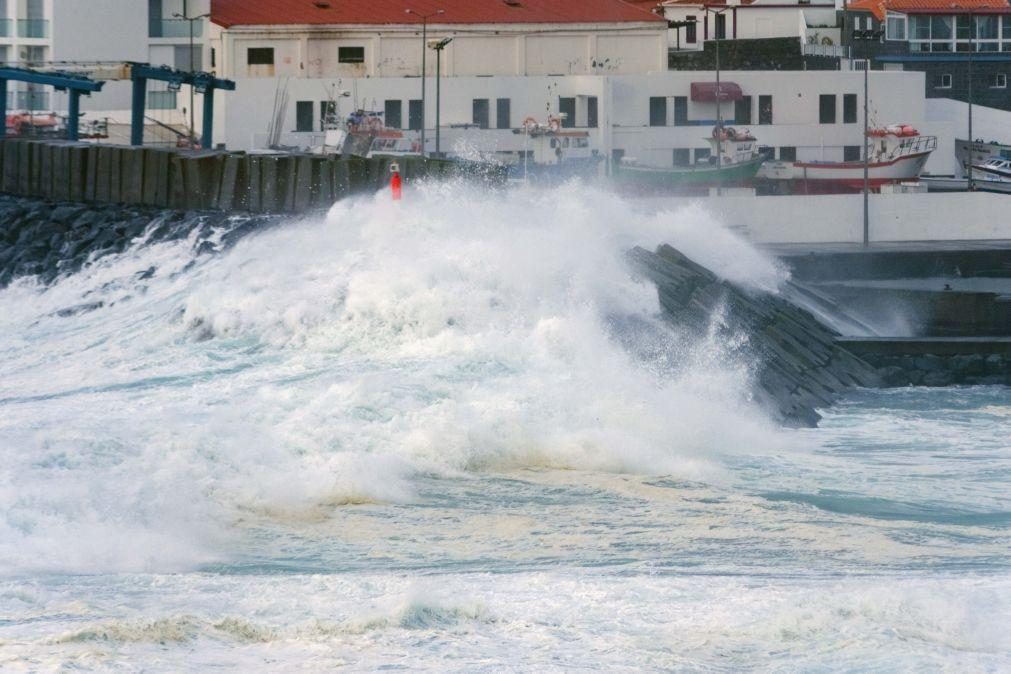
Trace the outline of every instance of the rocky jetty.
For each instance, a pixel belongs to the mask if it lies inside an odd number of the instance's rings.
[[[714,318],[720,316],[716,329],[726,333],[729,340],[741,335],[746,336],[745,355],[754,361],[756,396],[785,426],[815,426],[820,418],[817,409],[829,406],[852,387],[878,386],[880,381],[875,369],[835,343],[838,334],[805,310],[776,295],[740,287],[720,278],[670,246],[662,245],[654,253],[637,247],[629,255],[642,273],[656,284],[661,305],[668,319],[674,324],[702,335],[714,329]]]
[[[133,206],[42,201],[33,199],[2,196],[0,200],[0,287],[4,287],[17,277],[34,276],[44,283],[49,283],[58,276],[75,272],[89,261],[107,254],[122,252],[139,238],[149,243],[193,236],[198,253],[228,245],[246,233],[277,221],[275,216],[238,216],[217,212],[190,212]],[[210,241],[213,232],[216,243]]]

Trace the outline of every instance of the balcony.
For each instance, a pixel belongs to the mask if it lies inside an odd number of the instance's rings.
[[[12,37],[13,25],[12,20],[8,19],[0,19],[0,37]]]
[[[190,21],[182,19],[155,19],[150,22],[149,29],[149,37],[154,38],[190,38]],[[193,21],[193,37],[196,38],[202,37],[203,25],[204,21]]]
[[[27,38],[49,38],[49,20],[41,19],[18,19],[18,37]]]

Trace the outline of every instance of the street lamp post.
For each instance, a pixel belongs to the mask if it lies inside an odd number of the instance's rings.
[[[211,15],[207,13],[192,17],[188,16],[187,0],[183,1],[183,14],[174,13],[172,17],[187,21],[189,25],[189,69],[191,76],[195,71],[194,46],[194,22],[203,20]],[[189,148],[193,148],[195,141],[194,88],[191,83],[189,91],[190,92],[189,113]]]
[[[718,22],[714,20],[714,30],[716,46],[716,136],[717,162],[717,195],[722,196],[722,141],[723,129],[721,103],[722,105],[722,94],[720,78],[720,43],[721,37]],[[728,9],[726,8],[715,10],[708,6],[704,6],[706,14],[711,14],[718,16],[722,15]]]
[[[974,39],[976,32],[975,17],[971,9],[969,12],[969,40],[968,63],[968,151],[967,178],[967,190],[971,192],[974,191],[973,171],[973,157],[974,141],[972,128],[973,116],[973,53],[975,49]]]
[[[881,39],[881,30],[853,30],[853,39],[864,42],[863,56],[864,64],[863,70],[864,98],[863,142],[864,146],[863,171],[863,246],[869,246],[869,162],[870,148],[868,140],[869,122],[869,87],[868,83],[869,61],[869,41]]]
[[[404,11],[421,19],[423,27],[422,40],[422,61],[421,68],[422,90],[421,129],[421,148],[422,156],[426,155],[425,140],[425,134],[426,80],[426,64],[427,42],[427,20],[434,16],[443,14],[444,10],[440,9],[424,14],[418,12],[409,8]]]
[[[430,47],[436,51],[437,66],[436,81],[436,114],[435,129],[436,137],[435,150],[437,158],[441,156],[440,141],[441,115],[441,93],[440,89],[441,75],[441,53],[445,48],[454,38],[448,37],[433,43]]]

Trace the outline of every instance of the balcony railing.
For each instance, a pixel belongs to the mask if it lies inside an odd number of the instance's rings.
[[[0,37],[12,37],[13,23],[11,19],[0,19]]]
[[[189,38],[190,34],[189,21],[182,19],[163,19],[151,21],[149,28],[149,37],[156,38]],[[202,37],[203,21],[193,21],[193,38]]]
[[[25,38],[49,38],[49,21],[44,19],[18,19],[18,36]]]

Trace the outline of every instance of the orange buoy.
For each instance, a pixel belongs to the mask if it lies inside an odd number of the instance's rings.
[[[399,165],[396,163],[392,163],[390,167],[391,176],[390,184],[393,201],[397,201],[401,200],[402,192],[401,178],[399,172]]]

